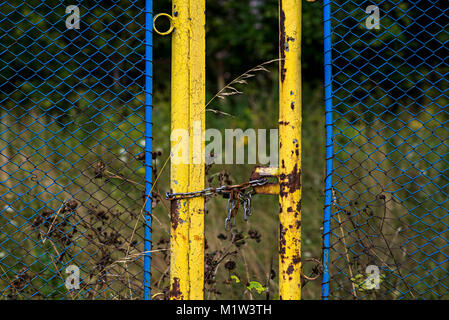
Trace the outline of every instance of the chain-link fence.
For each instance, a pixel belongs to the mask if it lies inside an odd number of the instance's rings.
[[[0,294],[2,298],[19,299],[61,298],[72,299],[141,299],[149,295],[150,201],[145,202],[151,183],[151,5],[151,1],[72,1],[8,0],[0,3],[0,219]]]
[[[449,298],[449,112],[448,71],[449,11],[442,1],[388,1],[368,2],[356,1],[325,1],[326,110],[327,114],[328,169],[324,231],[325,248],[324,257],[327,267],[323,283],[324,298],[357,299],[422,299]]]

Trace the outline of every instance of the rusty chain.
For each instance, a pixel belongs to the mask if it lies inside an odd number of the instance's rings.
[[[235,217],[241,204],[243,204],[244,220],[247,221],[249,216],[252,216],[253,212],[251,202],[254,192],[253,188],[257,186],[263,186],[269,182],[266,178],[256,179],[236,185],[225,185],[215,188],[212,187],[197,191],[181,193],[166,193],[166,200],[175,200],[188,199],[198,197],[204,197],[218,195],[222,195],[223,197],[228,199],[227,206],[227,216],[225,220],[225,230],[230,231],[235,224]],[[301,269],[301,276],[304,281],[316,281],[322,274],[322,265],[321,261],[315,258],[306,258],[304,262],[311,262],[315,264],[312,275],[308,276]]]
[[[235,185],[224,185],[216,188],[210,187],[202,190],[182,193],[166,193],[166,200],[175,200],[188,199],[196,197],[204,197],[217,195],[222,195],[223,197],[228,199],[227,206],[227,216],[225,220],[225,230],[227,231],[231,230],[234,225],[235,227],[235,217],[241,204],[243,204],[244,216],[244,220],[247,221],[248,217],[252,215],[251,199],[254,192],[253,188],[267,184],[268,180],[265,178],[261,178]]]

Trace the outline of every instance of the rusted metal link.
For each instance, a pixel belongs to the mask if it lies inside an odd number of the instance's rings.
[[[236,197],[235,193],[232,192],[227,204],[227,210],[228,214],[225,220],[225,230],[230,231],[235,224],[235,217],[238,211],[240,203],[243,204],[244,221],[248,221],[248,216],[252,216],[253,212],[251,204],[252,195],[254,194],[254,191],[251,191],[243,193],[236,189],[238,193]],[[232,220],[232,225],[230,224]]]
[[[251,204],[251,201],[253,193],[249,192],[244,195],[243,206],[244,204],[244,220],[247,221],[248,217],[251,216],[252,216],[253,212]]]
[[[227,206],[227,210],[228,214],[226,219],[225,220],[225,229],[226,231],[230,231],[235,224],[235,217],[238,211],[240,202],[239,196],[240,198],[240,190],[238,189],[233,189],[230,194],[230,198],[228,200]],[[231,222],[232,220],[232,224],[231,226]]]
[[[235,217],[237,214],[241,203],[243,206],[244,216],[244,220],[247,221],[249,216],[252,216],[253,211],[252,210],[251,203],[252,195],[256,193],[254,189],[269,183],[265,177],[260,179],[256,179],[236,185],[226,185],[216,188],[207,188],[199,191],[179,193],[166,193],[166,200],[177,200],[211,196],[219,194],[228,199],[227,206],[227,215],[224,226],[226,231],[230,231],[235,224]]]
[[[312,262],[316,265],[315,266],[313,269],[313,274],[314,275],[310,276],[305,275],[305,274],[301,268],[301,277],[306,280],[309,281],[314,281],[316,280],[322,275],[323,271],[323,266],[321,261],[315,258],[305,258],[307,259],[303,260],[303,265],[305,261],[306,262]]]

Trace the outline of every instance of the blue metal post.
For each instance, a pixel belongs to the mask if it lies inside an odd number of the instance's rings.
[[[145,219],[145,237],[144,248],[145,252],[144,259],[144,299],[147,300],[151,299],[151,290],[150,286],[151,274],[151,247],[151,196],[150,194],[152,186],[152,96],[153,86],[152,81],[153,77],[152,62],[153,57],[152,52],[153,47],[152,42],[153,15],[152,10],[153,3],[152,0],[146,0],[145,11],[145,84],[145,188],[146,192]]]
[[[332,89],[331,82],[332,76],[331,61],[331,11],[330,0],[324,0],[323,6],[324,8],[324,64],[325,106],[326,146],[326,168],[325,191],[325,203],[323,225],[323,266],[324,266],[322,282],[322,299],[327,300],[329,295],[329,265],[330,229],[332,198],[332,181],[333,159],[333,135],[332,128],[333,124],[332,111]]]

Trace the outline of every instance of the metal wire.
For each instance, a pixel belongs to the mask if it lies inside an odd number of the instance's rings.
[[[449,10],[439,1],[416,1],[410,2],[382,1],[377,3],[380,17],[379,29],[367,27],[367,19],[373,18],[374,6],[369,9],[355,1],[324,1],[325,41],[325,66],[327,153],[327,168],[324,227],[324,270],[322,290],[323,299],[430,299],[449,298],[448,274],[449,260],[449,120],[448,102],[449,95],[447,54]],[[378,286],[373,285],[373,276]],[[375,275],[370,270],[377,270]]]
[[[0,2],[0,241],[0,297],[12,299],[140,299],[150,297],[150,220],[151,200],[146,201],[151,187],[152,120],[151,115],[152,99],[152,1],[75,1],[71,9],[60,1],[10,0]],[[67,286],[66,281],[74,268],[79,270],[79,288]],[[135,157],[143,152],[145,156],[140,160]],[[76,7],[80,15],[76,19]]]

